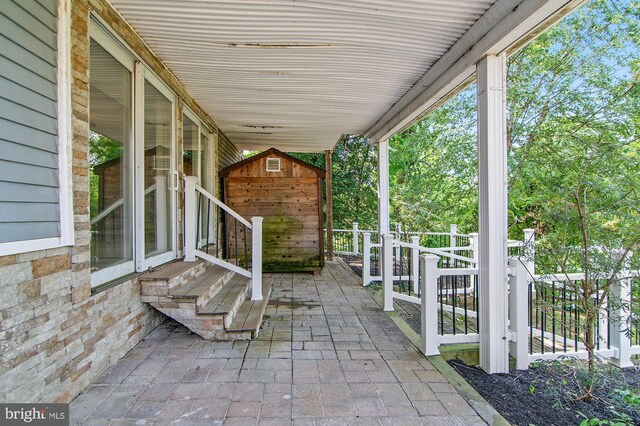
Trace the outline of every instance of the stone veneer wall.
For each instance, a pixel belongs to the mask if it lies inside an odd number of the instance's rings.
[[[185,89],[106,0],[71,0],[72,122],[73,131],[72,150],[74,227],[75,246],[0,257],[0,402],[69,402],[166,318],[140,300],[140,285],[135,278],[93,295],[90,284],[90,249],[88,148],[89,136],[88,109],[88,49],[89,43],[88,26],[90,10],[98,14],[165,82],[178,96],[178,143],[177,152],[181,152],[182,103],[186,104],[211,128],[217,130],[215,122],[198,106]]]

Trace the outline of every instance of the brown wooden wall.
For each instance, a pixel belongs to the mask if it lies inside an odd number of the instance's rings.
[[[316,170],[290,160],[287,156],[272,154],[246,163],[231,171],[225,176],[225,202],[234,210],[249,220],[253,216],[264,216],[263,229],[263,267],[265,271],[275,272],[288,271],[318,271],[324,264],[322,200],[322,178]],[[281,162],[281,172],[266,172],[266,158],[279,157]],[[243,233],[237,239],[242,253]],[[235,250],[235,243],[230,236],[232,250]],[[230,230],[235,225],[230,223]]]

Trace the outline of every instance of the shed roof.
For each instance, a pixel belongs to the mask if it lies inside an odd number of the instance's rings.
[[[321,168],[280,151],[274,147],[236,163],[226,167],[219,172],[219,176],[223,177],[227,175],[232,171],[251,163],[274,154],[315,172],[319,177],[324,178],[326,173],[324,169]]]

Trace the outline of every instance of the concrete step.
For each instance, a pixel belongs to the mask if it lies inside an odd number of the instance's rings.
[[[224,324],[225,330],[231,323],[236,313],[250,291],[250,279],[235,273],[235,276],[210,300],[208,304],[198,309],[198,315],[218,315],[224,317]]]
[[[175,289],[169,291],[169,296],[174,299],[191,299],[195,300],[196,309],[199,309],[207,305],[216,295],[235,275],[233,272],[219,266],[211,265],[206,268],[205,272],[187,284]]]
[[[252,301],[249,293],[239,308],[233,320],[227,330],[230,340],[244,340],[253,339],[257,337],[259,333],[265,311],[268,304],[271,288],[271,279],[263,280],[263,286],[262,293],[263,297],[261,301]]]
[[[141,293],[143,302],[148,302],[144,298],[160,296],[168,296],[170,292],[190,284],[207,270],[208,263],[201,261],[192,262],[176,261],[162,266],[143,275],[137,279],[141,284]]]

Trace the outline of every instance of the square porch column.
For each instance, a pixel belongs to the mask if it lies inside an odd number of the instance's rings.
[[[382,241],[382,236],[390,233],[389,204],[389,152],[388,139],[378,141],[378,220],[379,240]]]
[[[488,54],[477,65],[477,109],[478,127],[477,131],[479,168],[478,172],[479,194],[479,299],[480,367],[488,373],[503,373],[509,371],[508,347],[509,339],[507,321],[508,316],[507,293],[508,284],[507,261],[507,155],[506,114],[506,54]]]

